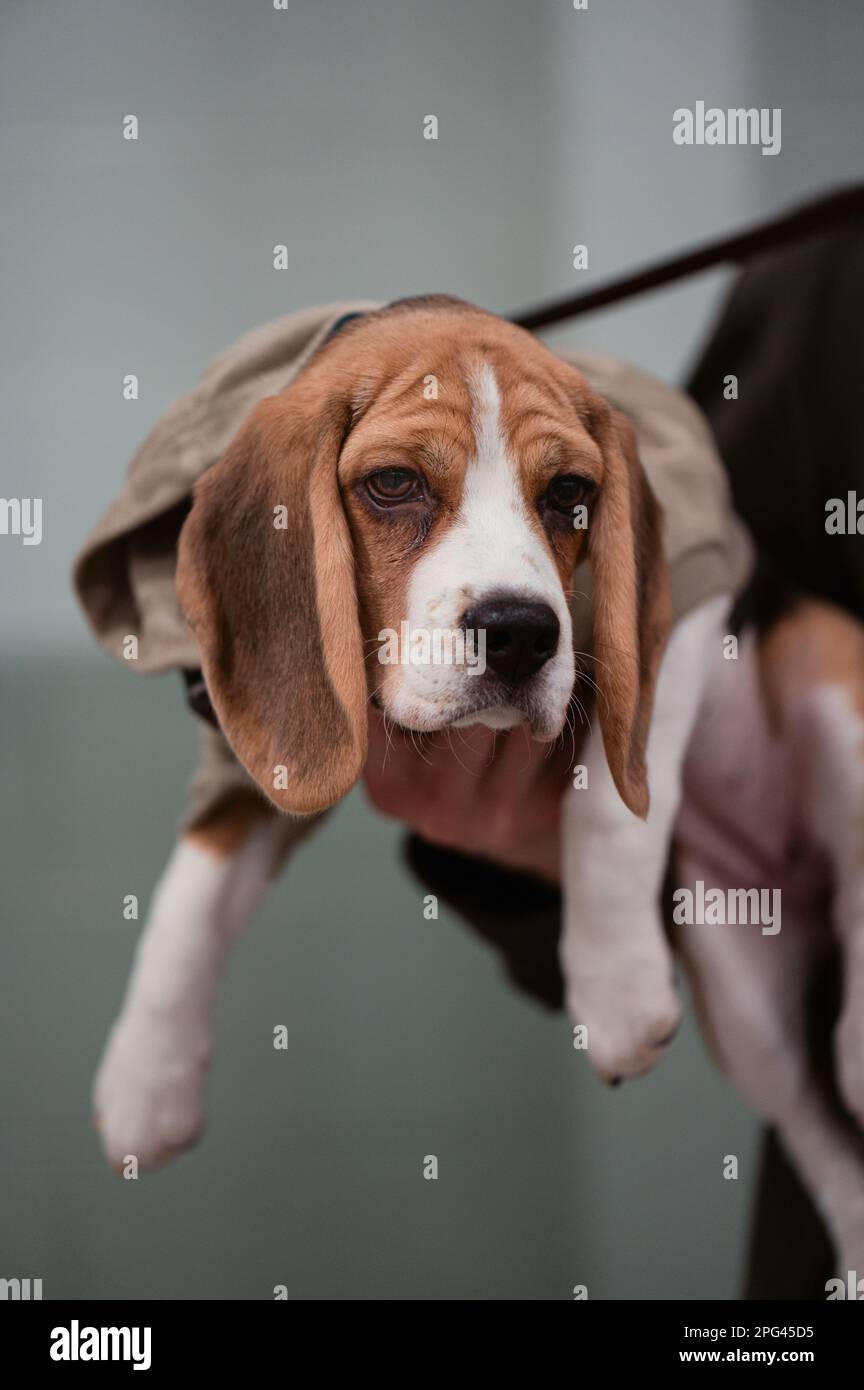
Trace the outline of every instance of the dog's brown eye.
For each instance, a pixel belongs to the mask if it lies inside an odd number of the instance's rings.
[[[393,468],[379,471],[370,475],[366,480],[366,487],[373,499],[380,503],[394,503],[412,500],[421,494],[420,480],[416,474],[406,469]]]
[[[589,480],[575,475],[563,475],[552,480],[547,489],[543,499],[544,503],[555,510],[563,512],[568,512],[587,498],[592,486]]]

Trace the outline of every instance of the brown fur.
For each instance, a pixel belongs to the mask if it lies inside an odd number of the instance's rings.
[[[223,730],[237,756],[272,801],[284,811],[307,815],[340,799],[361,773],[366,751],[366,701],[352,551],[338,495],[336,463],[346,420],[324,384],[306,383],[305,388],[260,402],[225,455],[197,485],[193,510],[180,536],[177,595],[199,642],[209,693]],[[288,529],[274,527],[274,507],[287,507]],[[273,786],[280,766],[287,766],[289,789]]]
[[[619,794],[635,815],[646,816],[649,804],[645,756],[657,674],[671,625],[671,599],[662,545],[661,512],[638,460],[634,430],[624,416],[607,408],[596,428],[603,445],[606,474],[589,543],[594,591],[594,651],[598,658],[599,713],[607,758]]]
[[[219,859],[226,859],[235,854],[246,840],[252,827],[265,817],[272,816],[272,811],[257,793],[238,791],[212,811],[206,817],[185,833],[185,838]]]
[[[760,674],[770,719],[776,730],[783,728],[785,711],[801,691],[823,685],[839,685],[845,688],[854,707],[864,716],[864,630],[859,622],[842,610],[824,602],[808,598],[800,601],[767,632],[760,645]]]

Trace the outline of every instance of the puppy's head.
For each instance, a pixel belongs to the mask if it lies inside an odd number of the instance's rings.
[[[644,755],[656,672],[670,622],[658,507],[636,456],[632,427],[589,388],[582,376],[525,332],[458,301],[435,297],[401,302],[351,323],[321,349],[283,394],[261,401],[222,459],[202,477],[180,539],[177,595],[201,647],[203,671],[220,724],[241,762],[279,809],[306,815],[336,802],[360,776],[365,758],[367,707],[370,697],[397,725],[421,732],[480,722],[498,730],[525,721],[537,738],[551,740],[562,732],[575,679],[570,609],[574,570],[586,554],[591,563],[597,708],[611,770],[623,800],[638,815],[648,810]]]

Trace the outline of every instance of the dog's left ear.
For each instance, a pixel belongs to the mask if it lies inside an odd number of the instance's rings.
[[[620,796],[632,812],[644,819],[650,806],[645,757],[657,675],[671,625],[671,604],[667,568],[663,551],[661,511],[638,457],[635,433],[628,419],[596,397],[592,432],[604,455],[604,478],[589,524],[589,555],[592,573],[594,650],[596,657],[597,706],[608,764]]]
[[[367,694],[355,582],[353,546],[338,487],[337,460],[349,426],[349,406],[331,393],[321,371],[310,370],[285,392],[259,402],[221,460],[208,470],[196,486],[192,510],[180,534],[176,588],[180,605],[195,634],[210,697],[224,734],[241,763],[280,811],[306,815],[325,809],[343,797],[361,774],[367,752]]]

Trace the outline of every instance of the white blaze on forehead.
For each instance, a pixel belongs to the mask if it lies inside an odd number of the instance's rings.
[[[482,363],[469,377],[475,449],[466,471],[458,513],[451,528],[417,566],[409,592],[409,606],[415,614],[424,606],[438,622],[459,625],[464,608],[499,589],[548,601],[559,615],[563,596],[554,563],[537,530],[531,525],[520,483],[518,462],[511,457],[501,427],[501,393],[492,367]]]
[[[458,513],[451,527],[416,566],[409,589],[409,616],[419,625],[458,626],[466,608],[499,590],[547,601],[563,621],[564,597],[555,565],[539,533],[531,524],[520,482],[518,462],[510,455],[501,425],[501,394],[492,366],[482,362],[469,376],[475,449],[465,475]]]
[[[484,364],[469,378],[476,456],[469,471],[469,479],[481,477],[490,482],[496,473],[505,472],[509,478],[513,477],[514,471],[508,458],[502,434],[500,417],[501,397],[493,369],[488,364]]]
[[[519,587],[520,575],[514,568],[520,559],[529,559],[532,570],[543,547],[529,525],[515,462],[509,455],[501,427],[501,396],[494,372],[489,364],[484,364],[469,377],[476,454],[467,468],[456,528],[484,540],[486,545],[493,541],[495,554],[488,556],[492,565],[499,564],[507,545],[518,545],[520,551],[510,554],[506,577],[509,586]],[[532,576],[523,574],[521,579],[524,584]]]

